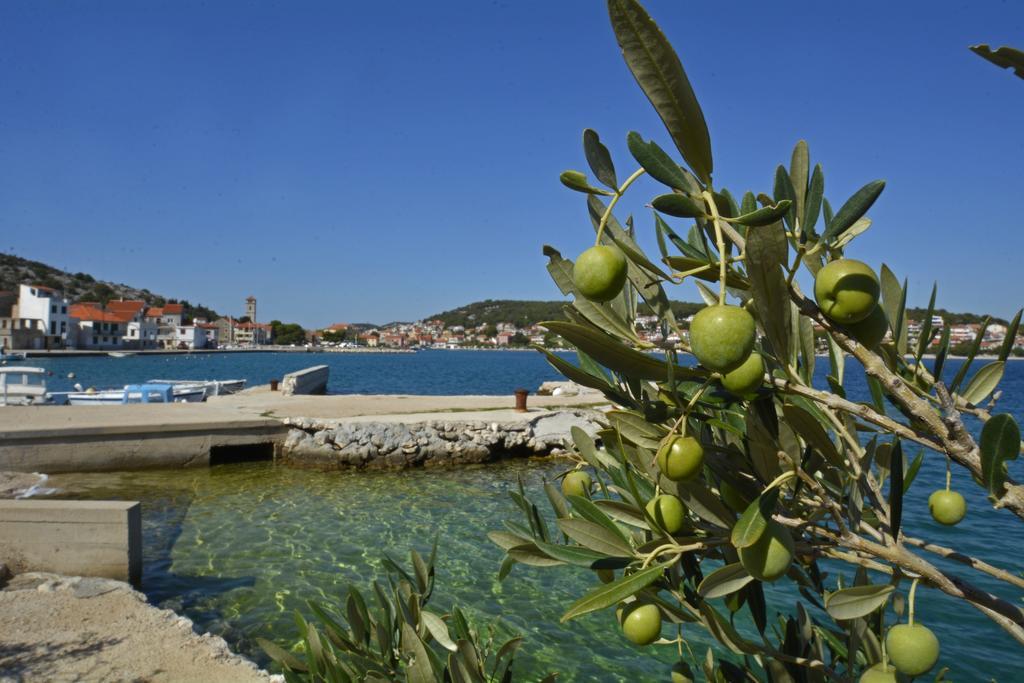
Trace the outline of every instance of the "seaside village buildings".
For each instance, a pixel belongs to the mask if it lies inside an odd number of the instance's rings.
[[[246,345],[271,343],[270,325],[254,324],[256,299],[251,297],[247,301],[248,323],[226,318],[211,322],[201,319],[185,321],[183,304],[171,303],[155,308],[139,300],[113,300],[103,304],[96,302],[80,302],[72,304],[60,291],[43,286],[21,284],[18,292],[0,292],[0,350],[35,350],[68,348],[101,350],[206,349],[216,348],[229,344]]]

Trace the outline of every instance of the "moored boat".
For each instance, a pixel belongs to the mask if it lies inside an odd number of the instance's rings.
[[[149,383],[170,384],[178,388],[187,387],[191,388],[200,387],[206,389],[206,397],[232,394],[242,390],[246,383],[246,379],[224,380],[179,380],[153,379]]]
[[[14,366],[10,367],[0,367],[0,406],[7,405],[35,405],[47,403],[47,394],[46,381],[47,371],[43,368],[23,366]]]
[[[26,359],[26,355],[24,353],[16,352],[0,352],[0,362],[13,361],[21,361]]]
[[[116,405],[132,403],[202,402],[206,397],[206,390],[202,387],[175,386],[164,383],[150,383],[142,385],[128,385],[121,389],[95,390],[93,389],[66,393],[67,403],[71,405]]]

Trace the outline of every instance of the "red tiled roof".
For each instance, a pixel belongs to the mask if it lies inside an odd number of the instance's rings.
[[[167,315],[175,315],[183,313],[183,305],[176,303],[168,303],[163,306],[163,313]]]
[[[112,301],[108,302],[107,307],[108,310],[129,313],[129,312],[134,316],[144,309],[146,305],[144,301],[136,300],[129,300],[125,301]]]
[[[131,321],[133,314],[129,312],[105,310],[99,308],[99,307],[87,304],[73,304],[69,310],[69,315],[83,321],[126,323]]]
[[[335,323],[326,328],[327,330],[338,331],[347,330],[350,325],[345,323]]]
[[[253,323],[236,323],[235,326],[238,329],[250,329],[257,328],[266,330],[270,330],[271,326],[268,324]]]
[[[195,323],[195,326],[200,328],[207,329],[218,329],[218,325],[211,323]]]

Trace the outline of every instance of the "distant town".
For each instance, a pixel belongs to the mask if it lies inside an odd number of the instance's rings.
[[[59,289],[37,284],[20,284],[17,291],[0,291],[0,349],[5,351],[73,349],[113,351],[233,349],[272,346],[298,346],[331,349],[363,348],[374,349],[423,349],[561,347],[561,340],[537,322],[526,320],[528,313],[550,319],[557,316],[557,302],[484,302],[418,322],[396,322],[378,326],[368,324],[337,323],[321,329],[309,329],[278,321],[258,322],[256,297],[250,296],[244,302],[244,312],[240,317],[222,316],[212,319],[188,315],[185,303],[167,302],[155,307],[140,299],[119,299],[71,302]],[[683,315],[678,316],[683,337],[660,326],[655,315],[639,315],[635,321],[639,338],[657,347],[670,347],[685,341],[689,321],[698,305],[681,303]],[[953,354],[963,353],[974,344],[984,324],[978,322],[949,323],[950,349]],[[982,353],[1002,349],[1008,325],[995,321],[986,327],[979,346]],[[909,320],[907,330],[909,343],[913,349],[924,326],[920,320]],[[942,316],[934,315],[931,324],[934,345],[947,322]],[[1024,334],[1014,338],[1014,355],[1024,355]],[[499,320],[503,312],[519,320]]]

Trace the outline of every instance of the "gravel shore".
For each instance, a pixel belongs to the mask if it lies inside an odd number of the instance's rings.
[[[0,683],[43,681],[152,681],[240,683],[284,680],[257,668],[253,663],[231,652],[223,638],[195,633],[190,620],[149,604],[144,596],[122,582],[105,579],[60,576],[41,572],[16,575],[0,593]]]

